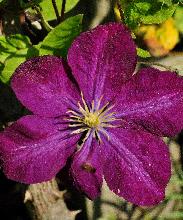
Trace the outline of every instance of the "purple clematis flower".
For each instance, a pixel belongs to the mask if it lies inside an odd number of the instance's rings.
[[[169,180],[171,172],[168,148],[162,140],[160,136],[173,136],[183,129],[183,79],[174,73],[166,71],[162,72],[153,68],[143,68],[137,74],[133,75],[137,58],[135,45],[127,28],[121,24],[111,23],[106,25],[102,25],[92,30],[81,34],[73,43],[68,53],[68,65],[63,59],[53,56],[43,56],[30,59],[18,67],[12,78],[11,85],[18,98],[33,114],[23,117],[0,134],[0,148],[3,170],[7,177],[13,180],[30,184],[49,180],[55,176],[66,163],[68,157],[72,157],[70,172],[77,188],[84,192],[89,198],[94,199],[99,195],[104,177],[110,189],[116,194],[137,205],[154,205],[163,200],[165,188]],[[69,67],[73,70],[71,75]]]

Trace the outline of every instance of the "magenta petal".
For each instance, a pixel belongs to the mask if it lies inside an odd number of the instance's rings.
[[[83,192],[91,199],[95,199],[100,194],[101,190],[100,191],[102,184],[102,165],[101,148],[98,143],[95,139],[92,139],[92,135],[90,135],[90,136],[86,141],[84,145],[79,152],[78,151],[74,157],[73,162],[71,168],[71,174],[74,180],[74,182],[77,188]]]
[[[25,116],[20,119],[0,134],[0,149],[2,162],[3,166],[3,170],[7,177],[10,179],[21,182],[30,184],[31,183],[36,183],[49,180],[55,176],[58,172],[65,164],[68,157],[72,154],[75,149],[78,138],[77,136],[69,137],[68,134],[58,131],[57,127],[54,124],[52,119],[47,119],[36,116]]]
[[[16,95],[21,102],[30,110],[36,114],[43,116],[58,116],[63,114],[67,111],[72,99],[78,99],[79,95],[78,91],[76,88],[75,84],[72,83],[68,76],[66,72],[67,68],[68,68],[62,59],[54,56],[43,56],[39,57],[33,58],[20,65],[16,70],[11,81],[11,85]]]
[[[116,111],[120,112],[118,117],[134,122],[140,125],[152,133],[163,136],[173,136],[179,132],[180,132],[183,127],[183,77],[178,76],[174,73],[167,71],[160,71],[156,69],[152,68],[144,68],[135,75],[129,82],[124,85],[120,94],[116,100],[117,104],[116,107]]]
[[[117,23],[111,23],[106,25],[101,25],[92,30],[86,32],[81,34],[73,43],[69,51],[68,56],[68,62],[79,85],[82,92],[83,92],[86,99],[91,102],[94,99],[99,99],[103,94],[105,100],[112,100],[119,91],[122,85],[125,81],[131,77],[134,71],[136,63],[136,48],[134,43],[128,30],[124,25]]]
[[[165,192],[165,188],[169,180],[171,174],[170,161],[168,149],[164,142],[160,138],[149,133],[144,132],[140,130],[132,130],[117,128],[110,131],[110,142],[106,141],[104,143],[106,151],[107,156],[107,160],[104,166],[104,176],[107,183],[110,189],[116,194],[124,198],[128,201],[137,205],[144,206],[149,206],[157,204],[163,200]]]

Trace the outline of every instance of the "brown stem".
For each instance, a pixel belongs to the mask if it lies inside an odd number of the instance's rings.
[[[48,32],[52,30],[53,29],[45,19],[40,10],[38,6],[35,5],[33,8],[34,10],[35,8],[35,10],[39,16],[41,20],[42,24],[44,27]]]
[[[0,37],[3,33],[3,23],[1,17],[0,20]]]
[[[0,10],[0,35],[4,34],[3,33],[3,18],[2,14],[3,14],[2,10]]]
[[[33,220],[52,220],[56,219],[73,220],[78,211],[69,211],[66,206],[63,200],[63,192],[59,191],[57,183],[55,179],[52,180],[47,182],[36,184],[34,184],[30,185],[25,195],[25,202],[29,211],[30,211],[31,216],[33,216]]]
[[[61,13],[60,21],[61,23],[64,19],[65,12],[66,0],[62,0],[62,4]]]
[[[57,18],[57,22],[59,23],[60,21],[60,17],[56,3],[56,1],[54,0],[52,0],[52,4]]]

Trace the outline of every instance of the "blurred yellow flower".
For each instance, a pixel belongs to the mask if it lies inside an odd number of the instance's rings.
[[[159,25],[144,25],[140,27],[137,33],[139,35],[143,35],[143,38],[146,44],[149,49],[151,54],[154,56],[161,56],[165,55],[171,50],[172,50],[179,41],[179,33],[175,25],[173,18],[170,18],[163,23]]]

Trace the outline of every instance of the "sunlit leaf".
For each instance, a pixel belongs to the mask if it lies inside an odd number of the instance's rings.
[[[141,23],[146,24],[158,24],[163,22],[173,15],[174,12],[176,8],[176,6],[175,4],[171,4],[171,1],[165,2],[163,5],[162,1],[158,0],[153,1],[151,0],[135,0],[129,4],[128,5],[125,11],[125,20],[128,26],[134,29],[135,28]]]
[[[50,32],[49,33],[40,45],[39,55],[51,54],[52,55],[66,56],[67,54],[68,49],[70,46],[73,40],[78,36],[81,31],[81,29],[82,15],[77,15],[73,17],[71,17],[69,18],[60,24],[56,27]]]
[[[42,9],[42,13],[46,20],[52,20],[56,19],[56,17],[52,3],[52,1],[50,0],[43,0],[40,4],[40,5]],[[78,2],[80,0],[68,0],[66,1],[66,5],[65,12],[66,12],[70,11]],[[61,12],[62,2],[62,0],[56,0],[56,4],[59,12]]]
[[[4,62],[8,56],[13,55],[16,51],[20,49],[24,49],[30,46],[31,45],[29,40],[28,37],[20,34],[14,34],[16,35],[11,35],[7,37],[8,36],[0,36],[0,62]]]
[[[19,34],[14,34],[16,35],[10,35],[10,36],[6,38],[7,43],[8,43],[12,46],[18,49],[24,49],[30,46],[31,45],[30,42],[29,38],[27,36]]]
[[[26,60],[26,56],[28,48],[19,50],[14,54],[9,56],[6,60],[4,64],[5,65],[1,73],[0,78],[2,82],[7,83],[15,70],[20,64]]]
[[[16,52],[16,48],[11,45],[12,44],[7,43],[6,37],[4,36],[0,36],[0,62],[1,62],[3,63],[7,57],[11,54],[15,53]]]
[[[177,7],[176,11],[174,15],[175,22],[176,26],[181,33],[183,33],[183,7]]]
[[[137,48],[137,54],[139,57],[146,58],[151,57],[150,53],[148,51],[141,48]]]

